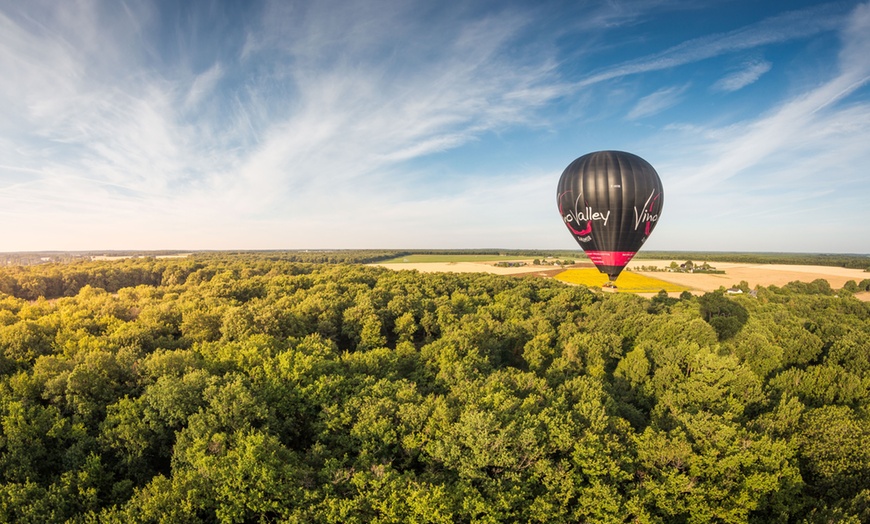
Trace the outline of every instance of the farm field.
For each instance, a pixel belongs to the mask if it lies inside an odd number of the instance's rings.
[[[857,269],[827,266],[771,264],[751,264],[718,262],[713,264],[718,270],[724,270],[725,274],[703,274],[660,272],[636,272],[639,274],[651,276],[666,281],[703,291],[713,291],[722,286],[729,287],[745,280],[751,288],[757,285],[766,286],[781,286],[793,281],[811,282],[817,279],[824,279],[835,289],[842,288],[847,281],[853,280],[857,283],[870,277],[870,273]],[[628,265],[632,269],[641,265],[665,268],[671,264],[672,260],[643,260]]]
[[[534,266],[529,262],[527,266],[513,267],[502,267],[494,266],[495,262],[456,262],[419,262],[397,263],[378,263],[373,265],[395,270],[414,270],[424,273],[451,272],[458,273],[485,273],[505,275],[533,274],[542,273],[538,276],[550,276],[553,270],[553,266]]]
[[[657,292],[664,288],[664,282],[679,286],[680,291],[665,290],[675,294],[687,289],[697,294],[716,290],[723,286],[727,288],[745,281],[751,286],[781,286],[793,281],[811,282],[817,279],[824,279],[835,289],[840,289],[850,279],[857,283],[870,277],[870,273],[857,269],[828,266],[773,264],[756,264],[717,262],[713,264],[717,269],[725,271],[725,274],[707,274],[673,273],[664,271],[642,272],[635,269],[642,266],[668,267],[673,260],[637,260],[631,263],[616,282],[620,291],[627,291],[630,287],[624,280],[629,276],[646,276],[661,282],[652,292]],[[411,255],[405,258],[409,262],[393,262],[374,264],[394,270],[416,270],[423,273],[444,272],[470,273],[479,272],[507,275],[520,275],[554,277],[558,269],[552,266],[535,266],[531,264],[532,259],[519,257],[497,257],[489,255]],[[517,267],[496,267],[494,262],[507,261],[526,261],[529,265]],[[870,301],[870,293],[865,292],[854,295],[861,300]],[[601,282],[588,285],[599,286],[606,282],[606,277],[599,274]],[[589,264],[580,254],[577,265]],[[424,261],[437,256],[440,260]],[[642,294],[648,291],[635,291]],[[568,271],[579,271],[575,268]]]
[[[617,291],[622,292],[639,293],[643,294],[654,293],[664,290],[669,293],[680,293],[691,289],[689,287],[669,282],[644,274],[629,272],[624,272],[617,278]],[[572,268],[564,271],[553,278],[568,283],[585,285],[589,287],[595,286],[600,287],[608,282],[608,277],[594,268],[582,268],[576,269]]]
[[[433,263],[449,263],[472,262],[494,262],[523,261],[529,258],[526,256],[512,255],[484,254],[411,254],[384,261],[382,264],[402,264]]]
[[[394,270],[414,270],[424,273],[451,272],[456,273],[485,273],[505,275],[536,275],[542,277],[551,277],[563,269],[559,266],[547,265],[533,265],[533,257],[512,255],[502,256],[495,254],[413,254],[378,263],[372,264]],[[500,267],[495,264],[499,262],[525,262],[526,265],[514,267]],[[587,261],[580,255],[583,260],[577,265],[591,267],[591,263]]]

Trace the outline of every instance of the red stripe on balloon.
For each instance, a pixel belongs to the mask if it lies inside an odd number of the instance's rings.
[[[623,267],[632,259],[636,252],[597,251],[586,251],[586,254],[595,265]]]

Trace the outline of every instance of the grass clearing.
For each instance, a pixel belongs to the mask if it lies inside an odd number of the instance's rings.
[[[497,254],[416,254],[412,254],[384,261],[379,263],[386,264],[417,263],[440,263],[463,262],[493,262],[523,260],[528,260],[533,257],[525,256],[514,256],[508,255],[504,256]]]
[[[617,290],[621,292],[642,293],[656,293],[662,290],[669,292],[676,292],[689,291],[691,288],[632,272],[624,272],[616,279]],[[569,283],[584,285],[588,287],[601,287],[610,280],[607,276],[592,268],[582,268],[580,269],[569,269],[553,277],[558,280]]]

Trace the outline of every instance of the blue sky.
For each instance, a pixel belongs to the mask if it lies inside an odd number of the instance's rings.
[[[672,0],[557,2],[366,1],[268,2],[2,1],[0,10],[0,251],[120,249],[498,248],[578,249],[556,211],[555,188],[562,171],[574,158],[595,150],[616,149],[637,153],[657,168],[665,189],[664,212],[645,249],[870,253],[870,4],[859,2]]]

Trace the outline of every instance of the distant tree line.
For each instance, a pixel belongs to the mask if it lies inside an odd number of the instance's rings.
[[[635,257],[634,261],[649,260],[703,260],[711,262],[726,262],[760,264],[816,265],[840,267],[870,271],[870,254],[823,254],[801,253],[752,253],[730,252],[641,251]]]
[[[467,249],[431,250],[291,250],[269,251],[210,251],[193,253],[196,258],[219,259],[227,256],[315,263],[373,263],[411,255],[483,255],[520,256],[543,259],[550,257],[572,259],[577,257],[581,250],[548,251],[537,250]],[[722,252],[654,251],[641,251],[635,257],[636,261],[658,259],[684,260],[688,259],[727,262],[767,264],[792,264],[832,266],[870,270],[870,254],[760,253]],[[162,256],[179,255],[177,251],[139,251],[83,252],[30,252],[0,253],[0,266],[37,265],[43,264],[80,262],[104,255],[135,258],[156,258]]]
[[[0,292],[19,298],[34,300],[40,297],[51,299],[75,295],[86,285],[113,293],[123,288],[142,285],[153,286],[182,284],[195,272],[194,280],[210,279],[230,259],[235,264],[245,264],[245,274],[268,271],[275,262],[332,264],[369,263],[399,257],[398,252],[353,250],[355,251],[270,252],[246,252],[234,253],[224,252],[202,253],[183,258],[132,257],[113,261],[94,261],[78,259],[63,263],[45,263],[37,265],[12,265],[0,268]]]

